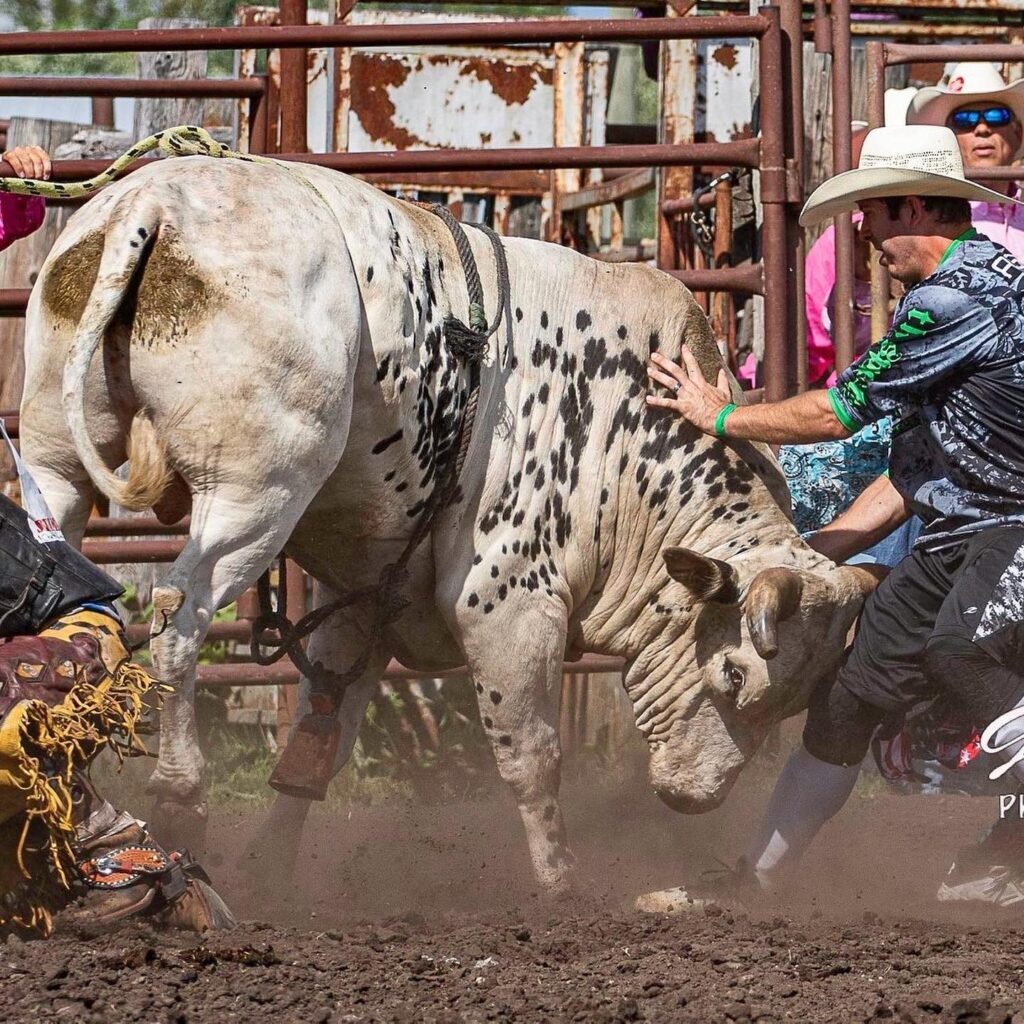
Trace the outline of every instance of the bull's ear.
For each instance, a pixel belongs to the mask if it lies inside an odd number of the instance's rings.
[[[702,555],[688,548],[671,547],[664,550],[663,555],[669,575],[688,589],[697,600],[731,604],[739,599],[738,576],[735,569],[726,562]]]

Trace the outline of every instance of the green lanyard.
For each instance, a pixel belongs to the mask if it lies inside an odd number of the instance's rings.
[[[971,227],[952,240],[944,252],[939,262],[938,266],[940,266],[949,258],[959,245],[965,241],[975,239],[978,235],[977,230]]]

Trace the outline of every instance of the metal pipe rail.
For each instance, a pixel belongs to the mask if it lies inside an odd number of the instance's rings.
[[[244,663],[226,663],[197,666],[197,682],[202,685],[227,687],[247,685],[259,686],[296,684],[300,678],[299,670],[287,660],[269,666],[261,667]],[[563,674],[572,676],[605,673],[621,672],[625,664],[622,659],[598,655],[585,655],[577,662],[563,662]],[[382,679],[422,679],[445,678],[466,674],[466,667],[440,670],[417,670],[408,668],[393,659],[385,669]]]
[[[0,95],[15,96],[89,96],[151,98],[151,97],[248,98],[262,95],[266,88],[260,78],[236,79],[145,79],[106,77],[70,77],[4,76],[0,78]]]
[[[157,52],[167,50],[225,50],[271,48],[282,49],[320,47],[395,47],[403,45],[500,45],[519,44],[636,41],[676,39],[761,37],[770,30],[770,20],[763,15],[729,16],[563,21],[535,19],[509,23],[448,23],[420,25],[360,25],[223,27],[199,29],[124,30],[17,32],[0,34],[0,56],[124,52]]]
[[[721,164],[757,168],[761,144],[757,138],[724,143],[710,143],[528,148],[512,148],[481,150],[411,150],[368,153],[295,153],[275,154],[273,159],[310,164],[352,174],[387,172],[391,175],[408,171],[546,169],[652,166],[692,166],[704,164]],[[55,161],[52,176],[54,181],[74,181],[92,177],[109,168],[110,160],[90,160]],[[125,169],[125,174],[137,171],[159,158],[136,160]],[[11,167],[0,161],[0,177],[12,175]]]

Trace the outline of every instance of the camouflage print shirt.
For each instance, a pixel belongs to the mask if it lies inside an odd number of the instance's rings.
[[[918,544],[936,548],[981,528],[1024,522],[1024,268],[1005,248],[972,232],[950,247],[934,274],[907,291],[897,308],[891,331],[841,374],[828,393],[834,412],[851,431],[889,415],[895,419],[889,476],[927,525]]]

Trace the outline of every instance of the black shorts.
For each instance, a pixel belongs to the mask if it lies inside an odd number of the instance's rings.
[[[1002,664],[1020,672],[1024,666],[1024,526],[984,528],[954,545],[931,551],[917,548],[897,565],[866,602],[858,623],[855,640],[837,681],[866,703],[887,712],[903,711],[938,695],[934,679],[924,675],[925,648],[942,637],[971,641]],[[972,673],[953,671],[943,680],[949,696],[977,684]],[[1008,706],[1019,693],[1004,694]]]

